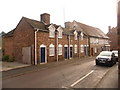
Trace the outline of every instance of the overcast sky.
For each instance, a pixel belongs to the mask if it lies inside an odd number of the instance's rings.
[[[0,3],[0,30],[6,32],[10,31],[10,30],[14,29],[19,22],[22,17],[23,16],[32,19],[40,21],[40,14],[44,13],[48,13],[52,16],[50,16],[51,20],[50,22],[56,24],[63,26],[64,26],[64,22],[76,20],[77,21],[85,24],[99,28],[105,33],[109,32],[108,31],[108,26],[116,27],[117,25],[117,10],[116,8],[117,4],[117,0],[1,0]]]

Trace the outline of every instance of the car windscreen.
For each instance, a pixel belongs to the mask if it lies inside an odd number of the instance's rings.
[[[105,52],[101,53],[100,52],[100,56],[111,56],[111,53]]]

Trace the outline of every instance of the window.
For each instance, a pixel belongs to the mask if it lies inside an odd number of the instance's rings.
[[[74,48],[74,53],[77,53],[77,45],[75,45]]]
[[[62,55],[62,45],[60,43],[58,46],[58,55]]]
[[[74,31],[74,39],[77,40],[77,33],[78,32]]]
[[[81,47],[81,53],[85,52],[84,51],[84,46],[83,45],[79,46]]]
[[[52,24],[48,27],[49,29],[49,37],[54,38],[55,36],[55,28]]]
[[[80,36],[81,34],[81,40],[83,40],[83,33],[81,32]]]
[[[97,48],[95,48],[95,53],[97,53]]]
[[[55,34],[53,30],[50,30],[49,37],[55,37]]]
[[[58,38],[62,38],[62,31],[59,31],[58,34]]]
[[[55,52],[54,46],[55,45],[51,44],[49,46],[49,56],[54,56]]]
[[[59,26],[57,30],[58,30],[58,38],[62,38],[62,34],[63,30],[61,26]]]

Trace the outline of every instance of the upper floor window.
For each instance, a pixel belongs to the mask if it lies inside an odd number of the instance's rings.
[[[62,55],[62,45],[60,43],[58,46],[58,55]]]
[[[49,37],[54,38],[55,36],[55,28],[52,23],[48,28],[49,28]]]
[[[83,40],[84,33],[83,35],[82,31],[80,35],[81,35],[81,40]]]
[[[77,45],[75,45],[74,48],[74,53],[77,53]]]
[[[75,30],[74,32],[74,39],[77,40],[77,34],[78,34]]]
[[[55,51],[54,46],[55,45],[51,44],[49,46],[49,56],[54,56],[55,55]]]
[[[62,38],[62,34],[63,30],[61,26],[59,26],[57,30],[58,30],[58,38]]]

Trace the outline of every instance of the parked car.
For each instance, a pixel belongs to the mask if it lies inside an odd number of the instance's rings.
[[[109,51],[103,51],[97,56],[95,62],[96,60],[96,65],[103,64],[110,66],[114,66],[112,65],[116,64],[115,54],[113,52]]]
[[[112,51],[115,55],[116,60],[118,63],[118,50],[114,50]]]

